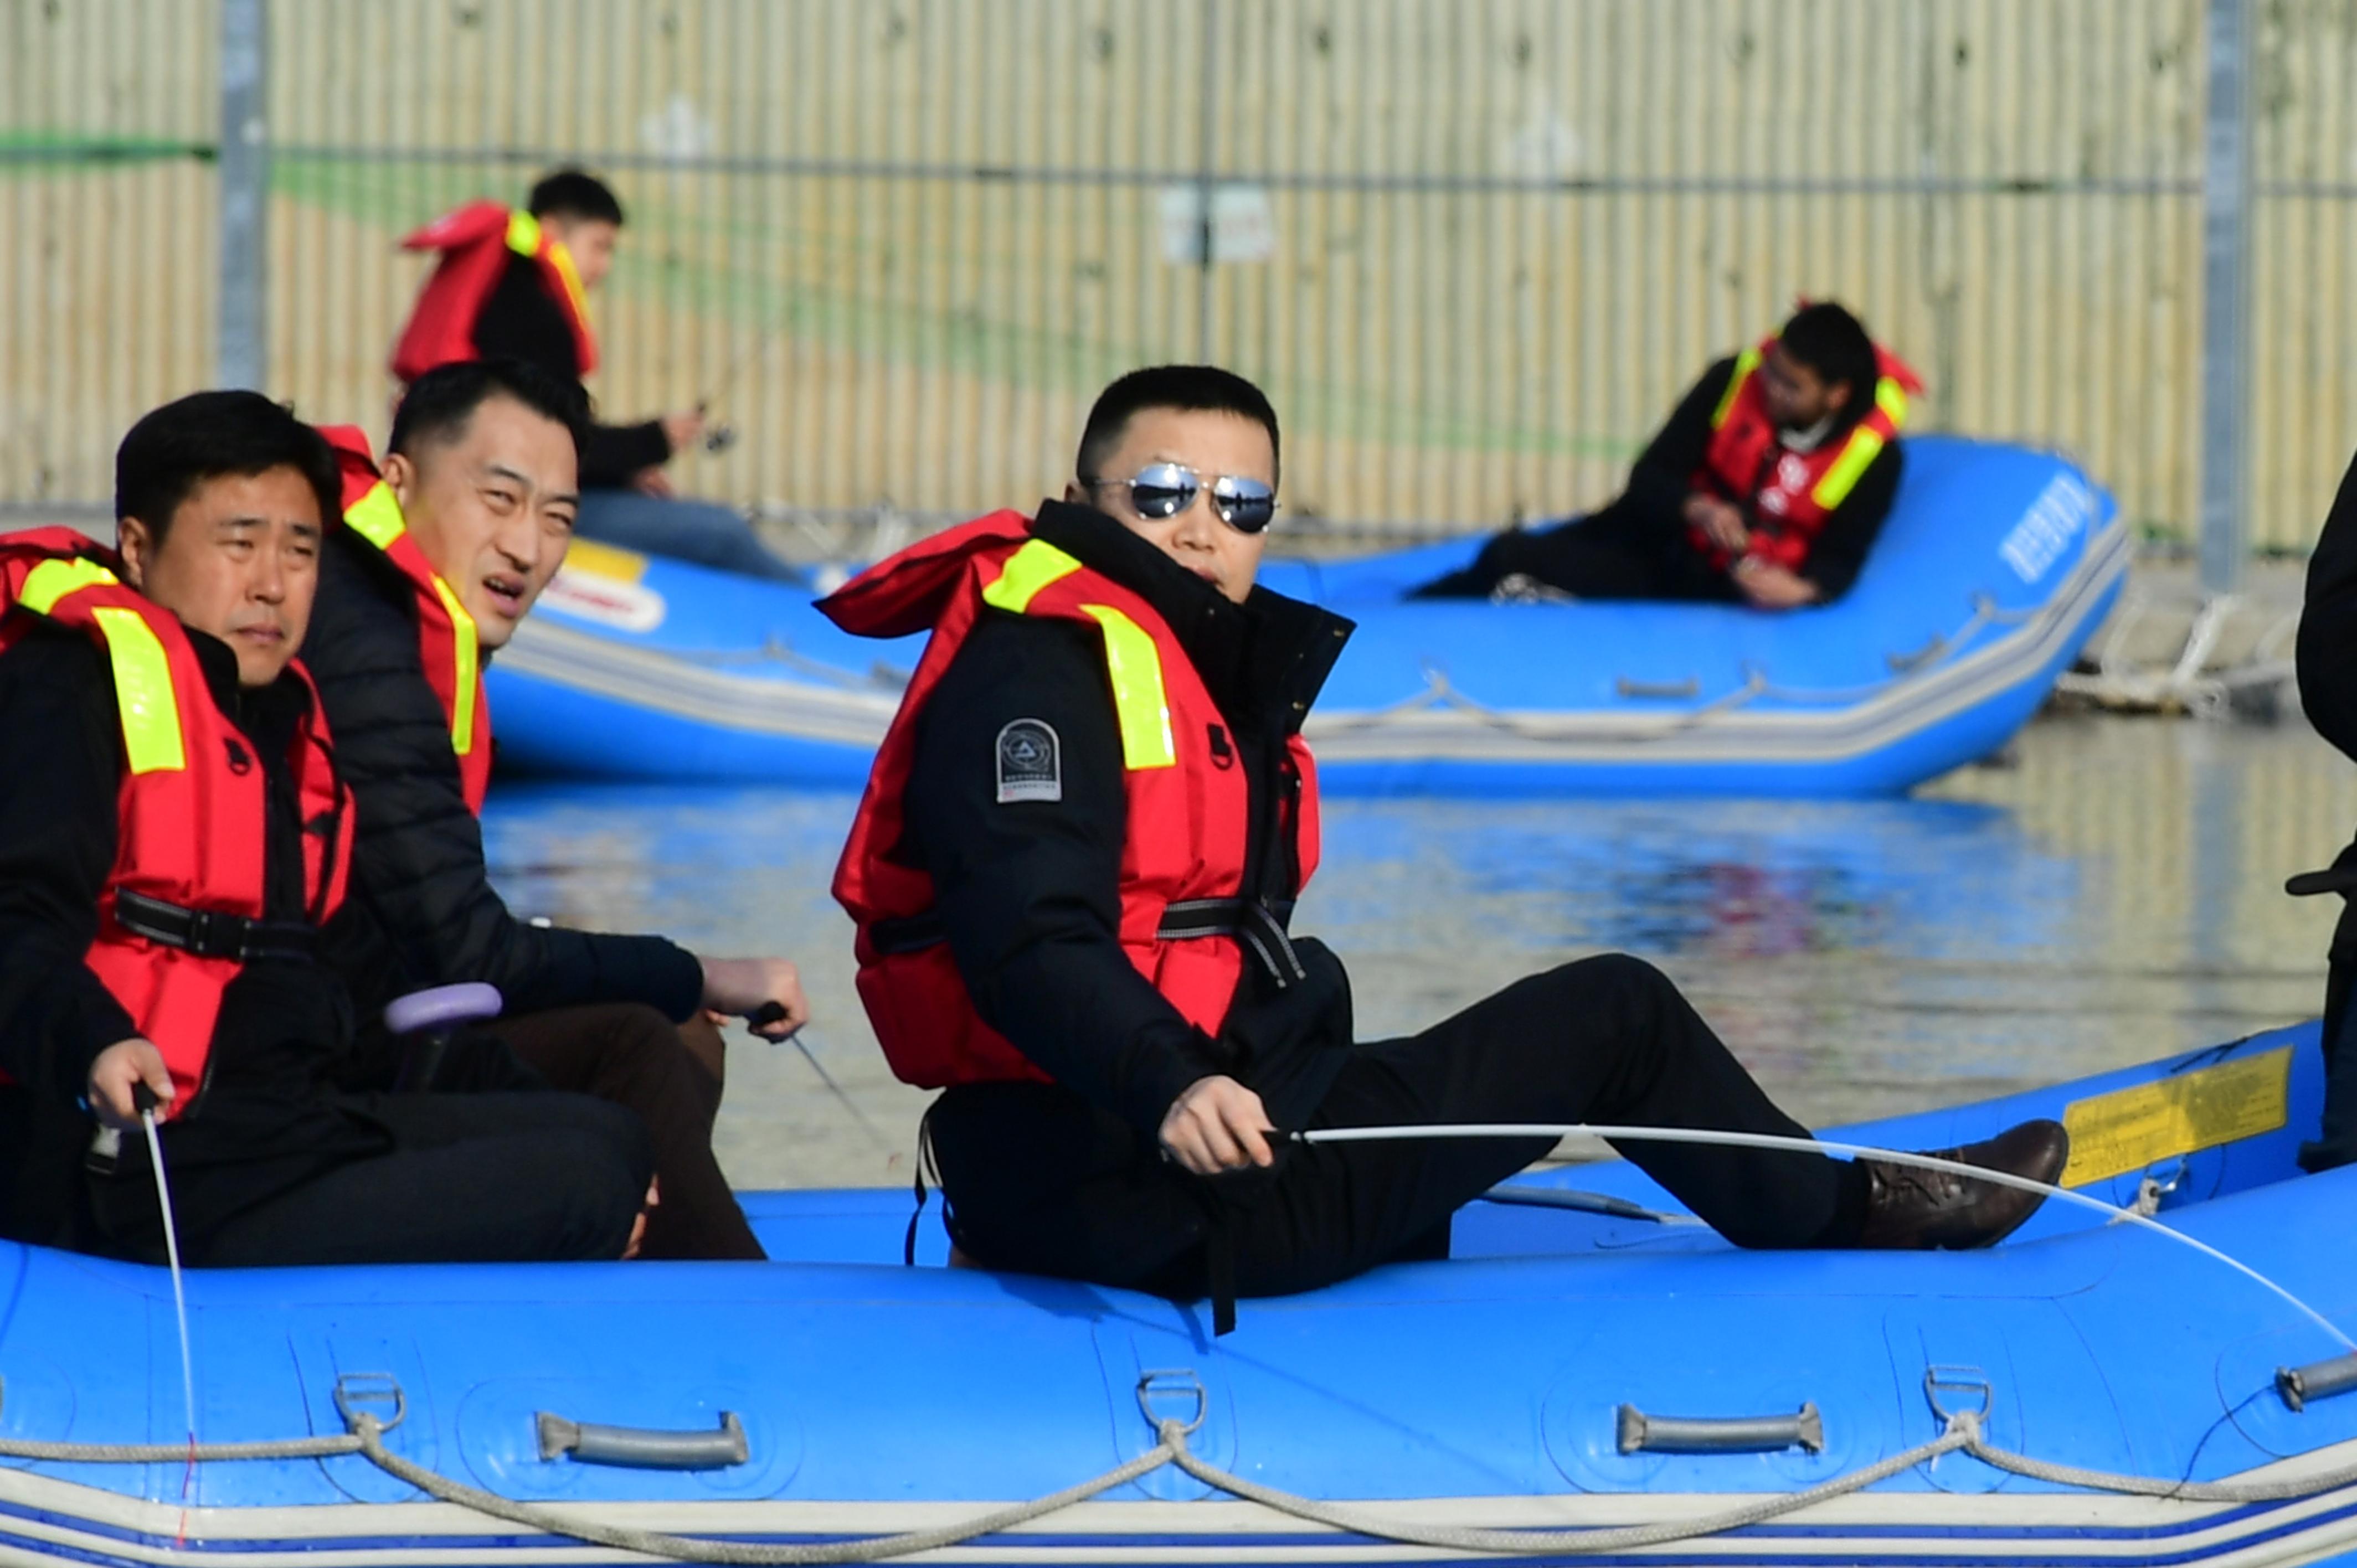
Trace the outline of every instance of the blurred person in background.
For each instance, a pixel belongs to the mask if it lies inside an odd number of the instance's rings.
[[[497,985],[507,1011],[484,1030],[555,1086],[596,1094],[635,1110],[652,1135],[662,1200],[648,1222],[646,1257],[757,1258],[762,1256],[709,1146],[725,1079],[722,1038],[708,1013],[773,1015],[758,1029],[781,1039],[807,1016],[798,973],[786,959],[704,959],[660,936],[608,934],[528,923],[514,917],[489,881],[479,815],[490,780],[493,734],[480,676],[565,559],[576,499],[577,435],[587,411],[578,385],[511,360],[444,365],[419,377],[397,410],[381,477],[358,430],[328,431],[343,467],[343,519],[323,545],[318,601],[304,651],[337,737],[339,766],[356,798],[351,901],[328,930],[328,951],[364,1012],[354,1081],[371,1088],[400,1080],[404,1063],[376,1024],[383,1004],[410,990],[468,981]],[[506,1069],[503,1051],[452,1056],[447,1079]]]
[[[576,385],[597,367],[598,352],[587,303],[609,273],[626,218],[620,201],[607,185],[587,172],[567,168],[550,173],[533,187],[523,212],[488,199],[471,202],[404,239],[404,249],[436,252],[440,257],[394,349],[391,370],[405,386],[438,365],[483,358],[515,358]],[[587,424],[582,441],[577,536],[744,575],[799,582],[801,574],[763,547],[747,519],[726,506],[678,498],[664,466],[700,439],[705,420],[699,407],[627,425]]]
[[[1595,513],[1541,529],[1511,531],[1491,540],[1472,564],[1416,589],[1414,596],[1719,601],[1779,610],[1833,601],[1849,590],[1896,497],[1903,458],[1898,435],[1919,381],[1908,367],[1874,343],[1858,319],[1837,303],[1803,304],[1775,337],[1710,366],[1639,458],[1623,494]]]

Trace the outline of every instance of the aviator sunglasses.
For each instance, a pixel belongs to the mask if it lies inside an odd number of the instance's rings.
[[[1168,461],[1147,464],[1129,479],[1096,479],[1086,482],[1091,489],[1114,487],[1126,487],[1133,508],[1143,518],[1162,521],[1185,512],[1203,488],[1202,477],[1188,467]],[[1210,487],[1213,508],[1222,521],[1242,532],[1257,534],[1269,527],[1276,507],[1275,490],[1258,479],[1233,476],[1215,477]]]

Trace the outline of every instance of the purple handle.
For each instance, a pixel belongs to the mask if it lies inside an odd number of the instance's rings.
[[[486,983],[462,983],[414,992],[399,997],[386,1006],[384,1015],[388,1029],[396,1036],[450,1029],[465,1024],[499,1015],[504,1004],[499,989]]]

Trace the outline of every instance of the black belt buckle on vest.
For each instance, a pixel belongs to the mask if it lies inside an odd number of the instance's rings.
[[[130,934],[203,957],[230,959],[243,962],[264,959],[307,961],[316,956],[316,928],[296,922],[258,920],[227,912],[183,907],[125,888],[115,889],[114,919]]]

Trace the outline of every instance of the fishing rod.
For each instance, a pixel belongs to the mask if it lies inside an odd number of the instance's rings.
[[[894,1146],[822,1064],[809,1043],[809,1031],[806,1024],[787,1036],[836,1101],[856,1120],[878,1148],[891,1153]],[[746,1017],[747,1026],[757,1029],[783,1021],[788,1015],[782,1004],[772,999]]]
[[[1523,1139],[1578,1137],[1745,1148],[1869,1159],[1957,1176],[2059,1199],[2104,1215],[2108,1223],[2128,1223],[2170,1240],[2234,1271],[2288,1304],[2347,1350],[2357,1354],[2357,1341],[2286,1287],[2218,1249],[2134,1210],[2052,1184],[1936,1155],[1835,1141],[1715,1130],[1583,1123],[1448,1123],[1315,1129],[1286,1133],[1288,1141],[1308,1144],[1458,1139]]]
[[[197,1434],[197,1417],[193,1389],[192,1356],[182,1267],[172,1199],[160,1143],[156,1113],[160,1100],[145,1081],[134,1084],[133,1098],[143,1125],[160,1208],[176,1313],[187,1427],[193,1455]]]
[[[716,379],[709,384],[694,406],[699,415],[705,414],[742,371],[753,362],[764,357],[786,325],[780,321],[765,328],[728,360]],[[732,424],[723,421],[714,424],[703,438],[704,450],[716,455],[734,444],[737,434]]]

